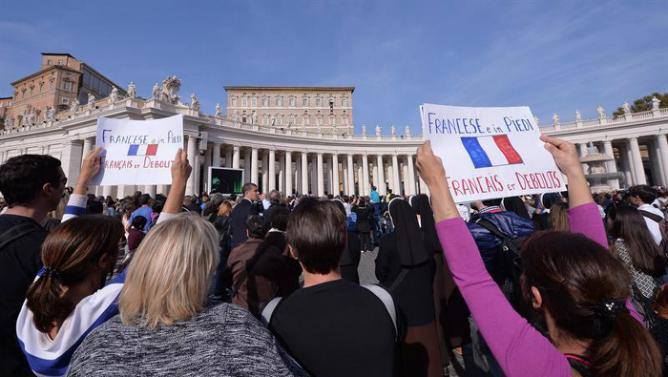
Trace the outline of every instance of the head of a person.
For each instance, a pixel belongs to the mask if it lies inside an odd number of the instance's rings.
[[[548,222],[550,230],[559,231],[570,231],[570,225],[568,217],[568,205],[564,202],[557,202],[550,207],[550,212],[548,218]]]
[[[493,198],[495,199],[490,199],[482,200],[482,203],[485,207],[500,206],[502,202],[502,199],[500,198]]]
[[[629,188],[628,192],[629,200],[633,205],[638,206],[644,204],[651,204],[657,197],[657,191],[653,188],[647,185],[637,185]]]
[[[333,201],[320,201],[314,198],[304,198],[290,215],[287,227],[287,236],[290,252],[300,263],[304,270],[312,274],[327,274],[338,270],[340,258],[346,246],[347,238],[346,216]]]
[[[12,157],[0,166],[0,191],[9,207],[22,206],[38,208],[46,212],[55,210],[64,192],[67,180],[61,167],[61,162],[57,159],[47,155],[37,155],[28,154]]]
[[[86,214],[89,215],[95,215],[102,214],[104,209],[103,203],[99,200],[96,198],[92,198],[94,199],[89,198],[87,201],[86,208]]]
[[[74,292],[73,287],[78,286],[92,287],[93,291],[103,287],[107,276],[112,272],[118,256],[119,248],[124,236],[123,224],[117,219],[105,216],[83,216],[66,221],[54,229],[46,238],[41,248],[43,268],[38,279],[33,282],[28,291],[26,304],[33,313],[35,326],[40,332],[47,332],[59,325],[71,314],[78,302],[69,292]]]
[[[201,202],[205,203],[209,201],[210,198],[208,194],[207,195],[206,193],[201,196]]]
[[[360,196],[358,200],[358,206],[362,207],[366,206],[367,202],[365,197],[361,196]]]
[[[287,227],[288,218],[290,213],[287,207],[283,206],[277,206],[271,210],[270,216],[267,220],[273,229],[277,229],[281,231],[286,231]]]
[[[616,239],[619,238],[623,239],[635,268],[645,273],[656,277],[660,277],[665,273],[666,261],[661,250],[656,244],[651,234],[646,225],[644,218],[638,209],[630,206],[619,206],[611,208],[608,212],[607,221],[610,235]]]
[[[218,243],[218,234],[213,225],[200,216],[184,213],[158,224],[147,234],[136,251],[129,266],[125,283],[120,296],[119,307],[121,319],[126,325],[143,326],[154,328],[160,325],[168,326],[178,321],[186,321],[205,308],[214,271],[219,262]]]
[[[131,224],[131,228],[138,230],[143,230],[147,223],[147,219],[143,216],[135,216]]]
[[[562,199],[562,195],[559,193],[544,193],[546,194],[541,194],[540,199],[540,203],[543,208],[549,209],[555,204],[563,201]]]
[[[139,197],[138,201],[140,206],[147,205],[148,205],[151,200],[151,198],[150,194],[143,194]]]
[[[269,200],[271,203],[272,204],[279,204],[281,200],[281,193],[277,190],[271,190],[269,194]]]
[[[255,183],[248,182],[243,185],[242,190],[242,194],[244,198],[250,200],[250,201],[254,201],[258,200],[258,187]]]
[[[219,206],[218,207],[218,216],[229,216],[231,213],[233,207],[231,202],[228,200],[224,200],[226,201],[221,202]]]
[[[220,205],[225,201],[225,199],[223,195],[219,193],[213,193],[209,198],[204,209],[203,214],[205,216],[207,216],[213,213],[217,213],[219,210]]]
[[[518,196],[514,196],[512,197],[507,197],[503,198],[501,204],[504,210],[508,211],[513,212],[519,216],[527,219],[531,219],[529,213],[523,200]]]
[[[250,215],[246,220],[246,230],[248,238],[260,239],[264,238],[267,230],[266,225],[264,221],[261,216],[255,215]]]
[[[630,295],[631,277],[625,266],[604,247],[581,234],[551,231],[537,233],[527,240],[522,251],[523,275],[521,281],[522,289],[527,303],[531,305],[542,322],[546,324],[552,341],[575,341],[587,345],[586,354],[590,357],[592,374],[598,376],[661,376],[661,355],[652,337],[642,324],[632,317],[625,304]]]
[[[371,189],[371,191],[376,191],[377,190],[376,186],[372,186]]]

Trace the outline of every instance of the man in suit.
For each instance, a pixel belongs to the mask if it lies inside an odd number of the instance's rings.
[[[230,216],[231,246],[232,249],[243,243],[247,240],[246,225],[246,221],[249,215],[257,215],[258,213],[252,203],[258,199],[258,188],[256,184],[248,182],[242,187],[243,198],[240,203],[235,206]]]

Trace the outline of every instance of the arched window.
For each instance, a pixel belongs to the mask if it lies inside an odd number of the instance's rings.
[[[289,103],[290,107],[295,107],[296,105],[296,100],[294,96],[291,96],[289,100]]]
[[[309,103],[309,99],[308,96],[304,95],[302,99],[302,105],[303,107],[307,107]]]
[[[243,97],[242,98],[242,107],[246,107],[248,106],[247,99],[245,96]]]
[[[251,99],[251,106],[253,107],[257,107],[257,99],[254,95]]]
[[[289,123],[287,124],[291,125],[295,125],[296,121],[295,123],[295,115],[293,114],[294,115],[290,115],[289,119]]]

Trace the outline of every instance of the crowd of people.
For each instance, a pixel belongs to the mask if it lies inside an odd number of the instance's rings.
[[[138,193],[127,198],[97,197],[88,193],[88,184],[100,170],[100,148],[85,157],[79,178],[70,188],[57,158],[37,155],[15,156],[0,166],[0,190],[4,201],[0,223],[0,275],[4,288],[0,293],[0,375],[79,376],[109,375],[326,376],[443,376],[451,363],[460,376],[633,376],[661,376],[665,371],[668,346],[668,289],[664,289],[668,232],[665,217],[668,193],[645,185],[592,196],[573,144],[543,135],[542,141],[568,180],[568,192],[478,201],[464,205],[453,202],[442,163],[426,142],[418,151],[416,166],[431,195],[379,195],[374,186],[368,195],[285,196],[276,190],[262,194],[254,183],[245,184],[239,196],[210,193],[184,195],[191,169],[186,152],[179,150],[171,166],[172,182],[167,196]],[[377,249],[374,272],[379,284],[361,283],[358,271],[362,254]]]

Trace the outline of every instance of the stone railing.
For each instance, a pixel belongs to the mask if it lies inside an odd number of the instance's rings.
[[[562,123],[541,125],[540,128],[545,131],[553,131],[568,130],[591,127],[598,127],[606,125],[618,125],[627,122],[658,118],[662,118],[668,116],[668,108],[662,108],[658,110],[652,110],[627,114],[624,114],[615,118],[609,118],[591,119],[576,121],[571,121]]]

